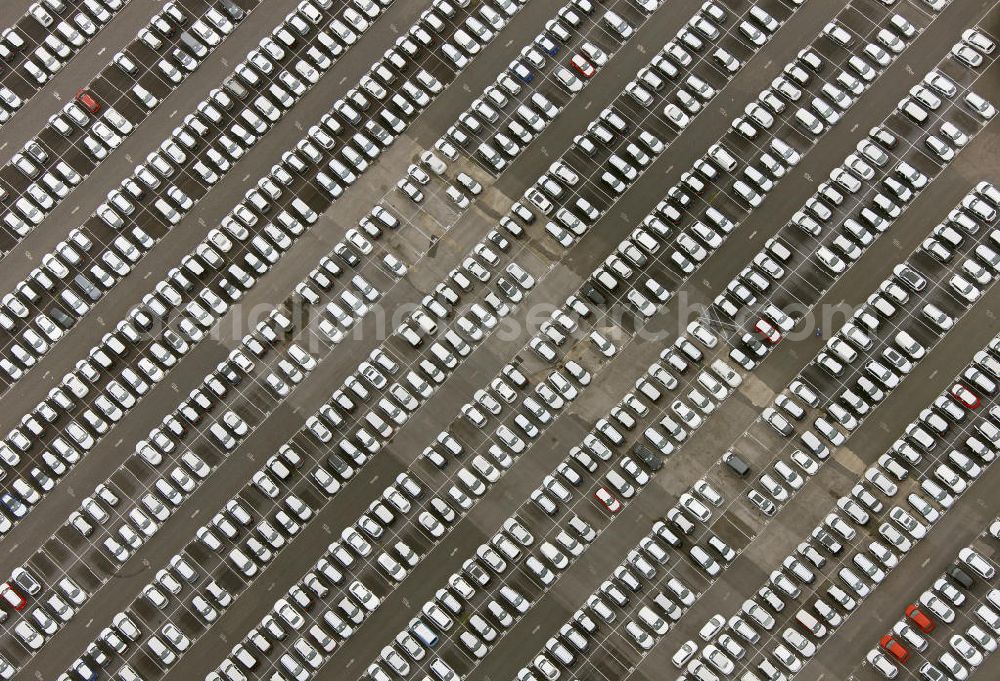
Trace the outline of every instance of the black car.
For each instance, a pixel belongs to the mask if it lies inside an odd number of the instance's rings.
[[[581,290],[582,294],[589,300],[596,305],[605,305],[607,301],[604,295],[594,287],[592,283],[586,282]]]
[[[632,453],[644,463],[653,471],[657,471],[661,469],[663,465],[662,459],[649,448],[641,444],[635,444],[632,448]]]
[[[67,331],[72,328],[75,323],[76,318],[68,314],[58,307],[54,307],[49,311],[49,315],[63,330]]]
[[[974,581],[970,575],[959,567],[953,565],[947,569],[947,574],[956,582],[967,590],[973,588]]]
[[[735,474],[741,478],[745,477],[750,472],[750,467],[743,459],[733,452],[727,451],[722,457],[722,462],[732,470]]]

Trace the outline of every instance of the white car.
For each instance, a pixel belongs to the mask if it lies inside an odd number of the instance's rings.
[[[690,121],[690,117],[686,112],[682,111],[680,107],[673,103],[669,103],[664,107],[663,112],[668,121],[680,129],[686,128]]]

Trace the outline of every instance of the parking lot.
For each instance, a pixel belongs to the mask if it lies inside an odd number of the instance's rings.
[[[19,98],[0,126],[3,283],[0,399],[12,406],[0,450],[5,571],[0,677],[306,681],[334,670],[358,678],[636,679],[686,674],[685,679],[960,678],[995,671],[1000,595],[991,595],[996,536],[990,465],[1000,444],[999,362],[992,283],[1000,273],[995,113],[1000,14],[990,1],[590,0],[297,1],[45,2],[34,3],[0,41],[16,58],[0,82]],[[74,40],[55,20],[107,13],[107,26],[46,65],[46,35]],[[33,79],[30,58],[49,70],[54,86]],[[920,632],[910,602],[938,624]],[[98,47],[119,22],[111,51]]]

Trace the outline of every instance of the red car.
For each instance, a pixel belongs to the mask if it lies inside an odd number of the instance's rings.
[[[620,501],[605,488],[601,486],[594,494],[595,498],[606,508],[608,512],[613,514],[619,512],[622,507]]]
[[[570,66],[585,78],[590,79],[596,72],[596,70],[592,64],[581,55],[577,54],[570,59]]]
[[[756,323],[754,327],[758,334],[764,338],[770,345],[776,345],[781,339],[781,334],[771,323],[764,319],[760,319]]]
[[[905,610],[906,617],[918,627],[923,633],[929,633],[933,631],[936,625],[934,621],[924,614],[916,605],[911,603]]]
[[[9,583],[0,584],[0,597],[16,610],[19,611],[24,609],[26,605],[26,601]]]
[[[905,663],[911,656],[911,652],[894,639],[891,635],[885,635],[880,640],[880,645],[882,649],[890,654],[901,663]]]
[[[980,405],[980,400],[976,394],[971,391],[968,387],[961,383],[955,383],[950,390],[951,396],[961,405],[971,410],[977,409]]]
[[[96,100],[88,91],[82,89],[77,92],[76,97],[77,102],[89,112],[95,114],[101,110],[101,106]]]

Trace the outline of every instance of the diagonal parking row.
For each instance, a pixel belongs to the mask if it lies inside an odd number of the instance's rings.
[[[171,91],[182,84],[257,5],[250,1],[245,8],[232,3],[220,5],[226,13],[210,6],[200,15],[193,16],[194,10],[169,3],[161,14],[155,14],[128,47],[129,52],[119,52],[94,80],[76,93],[75,98],[49,119],[48,124],[21,148],[1,170],[0,200],[11,205],[3,216],[0,255],[5,255],[22,239],[30,233],[131,134]],[[65,277],[57,255],[56,262],[46,268],[50,277]],[[120,72],[136,81],[129,87],[120,83]],[[74,266],[79,259],[70,252],[64,255]],[[133,94],[135,103],[121,94],[122,89]],[[190,2],[199,11],[203,2]]]
[[[132,536],[135,537],[135,534],[133,533],[132,532]]]
[[[787,462],[784,458],[779,458],[773,465],[773,471],[769,468],[767,473],[762,476],[761,480],[766,478],[769,482],[764,485],[773,496],[777,498],[777,503],[782,504],[789,499],[789,493],[774,480],[775,476],[794,493],[804,484],[803,476],[812,477],[818,470],[819,466],[816,461],[809,455],[800,450],[796,450]],[[738,445],[733,447],[723,460],[732,469],[745,475],[748,470],[746,462],[737,456],[734,461],[733,453],[741,450]],[[640,631],[647,624],[654,633],[660,634],[665,633],[665,622],[652,617],[652,610],[646,610],[643,626],[636,625]],[[724,543],[715,545],[721,547],[717,556],[710,551],[710,560],[705,561],[704,565],[711,566],[714,561],[730,562],[736,554],[727,554]],[[778,403],[787,408],[789,413],[794,412],[798,418],[802,418],[804,412],[785,394]],[[811,395],[814,402],[818,405],[816,394],[809,387],[802,391],[803,377],[800,376],[791,386],[797,386],[796,395]],[[682,666],[698,648],[692,644],[684,647],[678,658]],[[769,514],[773,514],[775,509],[775,502],[765,502],[764,510]],[[804,556],[813,556],[819,555],[807,548],[800,547],[800,553]],[[706,656],[717,657],[714,649],[706,649]],[[750,492],[752,499],[761,499],[761,492]],[[821,461],[827,457],[829,451],[825,451],[817,458]],[[774,445],[768,445],[765,450],[769,453],[774,451]],[[765,411],[764,421],[768,412],[774,412],[776,408],[770,408]],[[672,620],[677,618],[669,613],[678,611],[669,610],[666,614],[670,616]],[[710,573],[718,570],[718,566],[710,569]],[[705,501],[718,496],[708,497],[703,495]],[[858,423],[854,423],[850,429],[856,428]],[[883,392],[880,399],[884,399],[885,393]],[[961,417],[961,408],[957,412]],[[951,411],[956,411],[953,404]],[[712,489],[711,484],[707,489]],[[726,490],[724,485],[721,489]]]
[[[157,521],[162,521],[168,512],[159,502],[147,503],[148,500],[154,498],[147,494],[143,500],[144,509],[137,509],[130,512],[128,516],[131,522],[137,522],[136,518],[142,518],[143,522],[139,523],[137,526],[141,531],[150,533],[155,532]],[[205,467],[203,460],[187,451],[181,458],[181,462],[189,469],[196,479],[207,475],[208,468]],[[170,478],[174,484],[181,488],[182,494],[192,491],[194,483],[189,476],[180,469],[176,469],[171,474]],[[254,482],[257,487],[263,491],[270,493],[273,488],[274,482],[267,483],[272,486],[264,485],[263,480],[257,479],[261,476],[267,477],[265,471],[273,473],[278,469],[273,464],[273,462],[269,462],[267,468],[262,469],[262,472],[254,476]],[[100,504],[96,503],[96,499],[105,499],[99,492],[94,499],[86,500],[84,504],[84,509],[100,514],[100,519],[103,523],[107,521],[107,512],[102,509]],[[247,427],[246,423],[232,413],[228,413],[223,421],[229,427],[238,424],[238,428],[239,432],[234,434],[243,436],[247,433]],[[123,554],[127,557],[130,542],[124,541],[125,547],[123,548],[114,537],[119,536],[113,534],[111,539],[105,539],[105,545],[110,543],[115,549],[109,552],[114,556]],[[233,438],[229,434],[223,438],[215,437],[215,443],[225,449],[231,449],[235,444],[226,444]],[[89,534],[93,529],[78,513],[76,521],[73,521],[75,526],[80,527]],[[260,401],[260,397],[267,399],[267,395],[246,395],[247,399],[255,404],[264,404]],[[335,493],[337,488],[333,486],[331,481],[325,482],[325,491],[329,494]],[[252,351],[253,348],[261,348],[259,342],[255,344],[248,339],[247,340],[246,348]],[[133,541],[138,542],[142,540],[135,533],[130,531],[128,535]],[[300,349],[299,353],[294,355],[300,360],[309,355]],[[244,370],[253,367],[240,363],[236,363]],[[157,481],[156,489],[160,489],[160,484],[165,482],[169,485],[168,481]],[[127,524],[119,533],[123,537],[125,537],[124,530],[129,528]],[[150,520],[145,514],[147,512],[152,513],[154,520]],[[382,362],[389,362],[388,356],[382,355]],[[117,516],[117,512],[112,509],[111,513]],[[241,361],[247,362],[245,354]],[[239,394],[243,394],[245,389],[239,390]],[[199,539],[205,541],[200,532]],[[214,457],[208,457],[210,461],[214,461]],[[132,544],[131,548],[137,548],[136,544]],[[219,425],[213,428],[220,428],[223,426]],[[95,542],[100,538],[91,539]],[[179,418],[181,414],[174,415]],[[216,454],[219,452],[215,451],[211,454]],[[414,375],[413,379],[419,380]],[[191,463],[195,461],[193,468]],[[287,479],[287,471],[284,475]],[[259,509],[259,503],[255,506]],[[265,410],[265,414],[270,412]],[[120,483],[116,486],[121,487]],[[178,494],[175,490],[174,495]],[[279,513],[279,517],[283,514]],[[171,499],[174,497],[167,497]]]
[[[779,244],[785,243],[779,240],[769,244],[768,250],[775,250],[784,254],[778,259],[785,260],[792,256],[792,252],[788,250],[787,246],[776,248],[775,247]],[[776,282],[782,275],[783,269],[779,268],[778,272],[775,276]],[[770,257],[765,253],[763,253],[755,259],[759,261],[765,256]],[[724,151],[725,147],[714,147],[712,148],[718,152],[720,149]],[[735,355],[733,356],[742,358],[746,355]],[[764,285],[767,285],[766,279]],[[730,227],[731,228],[732,224],[730,221]],[[904,167],[902,164],[900,168]]]
[[[960,550],[953,564],[912,602],[903,609],[904,613],[866,656],[865,663],[857,671],[860,676],[876,678],[872,671],[888,678],[897,678],[900,665],[910,664],[923,679],[946,679],[943,669],[956,677],[974,672],[997,647],[997,637],[1000,633],[1000,590],[991,587],[990,582],[996,575],[997,565],[989,556],[1000,531],[995,520],[972,544]],[[934,611],[922,604],[934,604]]]
[[[388,361],[387,358],[384,357],[384,354],[383,356],[383,361]],[[261,484],[260,481],[257,481],[258,484]],[[263,471],[260,475],[264,475]],[[255,481],[257,477],[258,476],[255,476]],[[371,366],[369,369],[371,370]],[[273,484],[272,482],[271,484]]]
[[[509,67],[498,83],[509,84],[512,79],[530,83],[539,75],[556,87],[540,88],[540,97],[531,96],[530,102],[543,112],[541,117],[528,106],[530,98],[498,98],[488,91],[485,98],[474,101],[458,124],[447,131],[445,137],[492,173],[499,173],[515,160],[536,135],[544,128],[547,110],[563,108],[560,99],[578,92],[607,64],[608,54],[599,44],[588,42],[568,51],[567,59],[550,74],[540,73],[540,68],[548,63],[546,56],[555,59],[563,48],[542,33]],[[547,28],[561,42],[567,42],[560,37],[596,21],[595,35],[607,34],[615,41],[628,40],[639,27],[617,13],[622,11],[615,7],[598,19],[593,13],[593,6],[577,3],[560,13],[561,22]],[[661,90],[668,84],[663,78],[678,79],[691,62],[690,55],[671,61],[674,42],[670,40],[662,50],[663,55],[637,74],[637,79],[626,86],[625,91],[639,98],[640,80],[648,89]],[[689,20],[690,25],[702,25],[706,14],[714,15],[716,21],[728,21],[732,14],[739,16],[745,2],[719,3],[709,2]],[[653,133],[646,132],[652,154],[663,150]],[[784,17],[789,13],[783,4],[775,3],[775,11]],[[738,50],[744,57],[755,49],[741,44]],[[680,34],[694,40],[699,40],[686,28]],[[727,75],[732,77],[742,64],[738,64]],[[710,34],[705,39],[717,39],[718,35]],[[770,17],[764,10],[757,7],[758,12]]]
[[[123,548],[117,540],[113,539],[107,540],[113,548],[112,554],[127,555],[127,550],[123,550]],[[165,426],[164,433],[173,430],[176,434],[179,422],[175,418],[171,420],[171,424],[169,428],[167,426],[165,421]],[[81,522],[80,527],[84,528],[85,530],[89,528],[89,523],[78,514],[77,513],[76,520],[73,521],[74,523]],[[130,531],[128,534],[130,540],[134,541],[137,536],[134,531]],[[150,448],[144,447],[139,450],[145,452]],[[152,454],[147,454],[147,457],[152,461]],[[208,401],[202,394],[201,399],[203,401]],[[184,411],[182,410],[180,415],[184,415]],[[209,387],[211,387],[217,384],[210,384]],[[153,440],[158,443],[160,439]],[[159,463],[159,457],[155,460]],[[161,455],[157,454],[154,456],[158,457]],[[189,404],[188,409],[191,408]],[[274,380],[280,380],[279,378]],[[271,333],[273,334],[273,330]],[[259,345],[256,347],[260,347]]]
[[[377,372],[376,371],[376,373],[377,373]],[[315,419],[314,418],[314,420],[315,420]],[[273,484],[273,483],[272,482],[272,484]]]
[[[844,271],[893,224],[903,210],[952,159],[929,159],[924,155],[920,128],[913,129],[902,116],[894,116],[884,125],[874,128],[840,167],[831,172],[830,181],[821,183],[817,192],[770,246],[726,285],[726,292],[715,299],[713,313],[716,319],[737,324],[735,338],[742,348],[732,358],[750,368],[796,321],[782,310],[789,308],[796,310],[821,297]],[[967,141],[982,129],[980,121],[950,102],[934,117],[934,124],[960,131]],[[991,221],[991,199],[973,193],[952,219],[966,225],[961,229],[978,231],[978,221]],[[816,364],[839,376],[852,351],[843,338],[835,336],[828,341],[829,352],[821,355]],[[954,102],[962,102],[965,96],[976,96],[969,82],[958,85],[938,69],[931,71],[925,79],[947,87]],[[872,300],[868,316],[892,311],[890,300],[906,302],[891,294]],[[961,235],[944,224],[929,239],[946,232],[954,248],[961,243]],[[790,259],[815,252],[815,258],[807,258],[798,265],[789,265]],[[741,321],[754,321],[752,332],[739,328]],[[963,69],[958,75],[974,78],[974,74]],[[827,225],[838,225],[840,229],[824,232]],[[906,139],[913,134],[919,137],[912,143]],[[987,183],[982,190],[991,193]]]
[[[485,89],[449,129],[435,147],[451,158],[461,150],[469,153],[477,140],[484,140],[474,151],[476,160],[494,175],[503,171],[586,85],[589,81],[642,26],[660,2],[636,3],[628,0],[606,3],[600,11],[590,0],[568,2],[545,27],[496,80],[494,85]],[[424,180],[418,169],[399,187],[411,197]],[[582,80],[569,71],[567,65],[583,76]],[[620,24],[628,29],[616,30]]]
[[[769,427],[781,437],[790,437],[791,431],[784,419],[805,419],[805,410],[794,401],[799,398],[810,407],[818,409],[823,391],[809,374],[809,367],[790,384],[790,392],[794,398],[785,393],[775,400],[775,405],[765,411],[756,433],[749,433],[735,443],[722,461],[731,469],[745,475],[749,468],[745,457],[756,463],[757,457],[751,455],[758,451],[771,460],[776,446],[770,442],[775,433],[768,434]],[[813,441],[804,437],[799,441],[777,446],[780,456],[775,458],[756,483],[766,491],[749,491],[750,499],[756,507],[767,515],[773,515],[777,506],[785,504],[803,486],[803,476],[812,477],[818,471],[819,463],[829,457],[828,445],[823,444],[822,450],[808,444]],[[863,378],[850,388],[869,396],[871,402],[857,418],[865,419],[901,380],[899,376],[882,374],[885,384],[873,376]],[[893,489],[884,474],[905,475],[905,469],[889,455],[879,460],[879,468],[872,468],[865,475],[866,479],[888,489]],[[871,503],[874,497],[861,485],[852,492],[854,500],[844,497],[837,504],[846,512],[860,514],[858,503]],[[935,409],[940,409],[951,418],[962,419],[963,410],[944,397],[935,401]],[[896,443],[897,454],[912,462],[920,462],[921,455],[902,440]],[[834,415],[842,412],[835,399],[826,399],[822,418],[834,420]],[[882,323],[881,330],[891,345],[898,327],[889,318]],[[914,293],[913,306],[914,322],[908,330],[916,335],[920,326],[918,312],[921,300]],[[828,430],[830,444],[842,443],[848,437],[836,430]],[[801,557],[813,558],[817,555],[807,544],[799,546]],[[858,427],[859,421],[852,415],[844,429],[849,434]],[[879,391],[873,398],[858,386],[865,382]],[[935,274],[940,288],[951,273],[947,271]],[[941,417],[928,412],[921,417],[928,418],[939,428]],[[877,347],[870,343],[867,352],[880,357]],[[788,449],[801,443],[807,447],[793,451],[786,459]],[[825,535],[818,534],[813,537],[822,548]],[[911,263],[899,266],[915,273],[915,265]],[[784,567],[797,568],[796,559],[790,559]],[[926,504],[921,506],[911,497],[914,508],[927,508]],[[904,369],[912,370],[912,362],[907,360]],[[882,356],[890,356],[896,350],[883,351]],[[933,341],[923,340],[932,347]]]
[[[260,220],[244,201],[223,221],[221,229],[212,230],[205,241],[163,282],[115,328],[63,382],[64,389],[56,389],[57,405],[72,409],[74,418],[65,426],[65,431],[75,442],[69,443],[60,436],[45,444],[60,454],[78,447],[88,449],[94,444],[90,429],[99,436],[113,426],[113,417],[148,391],[149,382],[167,372],[176,362],[178,354],[185,354],[191,344],[197,344],[220,316],[266,273],[291,244],[318,216],[308,204],[294,193],[280,195],[288,209],[275,212],[274,222]],[[318,126],[271,172],[274,178],[267,186],[287,186],[295,179],[288,171],[305,171],[307,167],[299,154],[320,154],[312,139],[316,134],[331,140]],[[93,391],[89,385],[95,383],[107,385],[107,394],[99,393],[93,402],[81,404],[66,396],[67,392],[80,400]],[[345,103],[342,99],[324,120],[324,129],[344,128],[335,117]],[[130,365],[120,369],[121,379],[105,382],[104,369],[110,369],[123,359]],[[47,423],[52,423],[61,416],[47,403],[39,406]],[[34,415],[26,417],[34,432],[46,432]],[[128,346],[139,343],[147,349],[140,357],[133,356]],[[315,202],[328,203],[330,198],[306,191],[306,196]],[[222,253],[235,260],[241,256],[245,269],[235,262],[226,268]],[[4,454],[14,453],[25,442],[18,436],[15,448],[5,447]],[[199,273],[206,284],[200,290],[195,284]],[[5,459],[16,466],[19,454]],[[415,47],[412,40],[400,38],[403,43]],[[168,322],[177,330],[162,329]],[[153,341],[143,338],[153,333]],[[253,196],[262,197],[256,189]]]
[[[615,579],[605,582],[589,601],[591,614],[613,628],[618,615],[610,604],[625,606],[631,599],[623,593],[632,593],[645,588],[635,574],[654,580],[648,593],[658,594],[651,605],[639,601],[629,608],[633,619],[621,619],[624,630],[622,638],[641,651],[650,649],[657,638],[669,630],[668,621],[676,621],[693,600],[677,586],[716,578],[724,567],[736,559],[742,543],[747,543],[760,533],[749,528],[756,523],[746,524],[735,509],[730,509],[712,523],[710,532],[698,531],[690,537],[692,542],[707,538],[707,545],[693,544],[688,550],[693,562],[705,574],[684,576],[684,564],[659,575],[653,565],[666,562],[663,546],[656,547],[659,539],[679,548],[682,544],[678,537],[696,530],[698,521],[707,522],[715,512],[712,507],[721,505],[725,497],[717,489],[728,493],[731,486],[725,478],[712,482],[705,481],[716,477],[710,469],[707,476],[694,485],[695,494],[681,495],[680,506],[666,514],[668,527],[658,524],[650,535],[629,556],[630,560],[615,570]],[[810,479],[818,470],[819,464],[830,455],[826,444],[815,460],[800,450],[792,454],[790,464],[777,457],[772,470],[794,494],[804,483],[803,475]],[[578,654],[587,654],[587,631],[573,633],[574,623],[570,622],[561,642],[552,639],[547,647],[555,661],[536,658],[536,665],[549,669],[555,663],[572,664]],[[732,452],[741,450],[735,445],[723,459],[724,465],[714,467],[721,472],[730,469],[745,475],[749,469],[742,458],[733,463]],[[677,666],[685,666],[698,648],[692,643],[683,645],[675,659]],[[611,632],[606,632],[597,646],[600,654],[616,656],[610,651],[620,651],[621,646],[612,645]],[[753,628],[731,624],[736,634],[756,640]],[[705,650],[706,661],[726,659],[726,652],[719,656],[717,645]],[[723,634],[724,648],[739,651],[743,649],[730,634]],[[802,557],[818,556],[817,552],[806,544],[800,546]],[[775,588],[790,583],[779,573],[772,573]],[[761,596],[765,604],[774,602],[773,590],[761,590]],[[689,673],[696,674],[705,664],[704,660],[688,666]],[[777,485],[777,495],[782,503],[788,500],[789,493]],[[769,458],[776,445],[768,444],[761,448]],[[797,558],[792,557],[786,565],[798,569]],[[758,604],[745,607],[752,613],[761,612]],[[765,507],[766,515],[774,515],[774,504]],[[567,643],[577,648],[576,654],[568,652]],[[779,439],[777,450],[783,455],[787,445],[782,447]],[[802,386],[803,381],[801,376],[790,384]],[[714,632],[708,639],[718,633],[719,624],[713,624]],[[735,551],[728,543],[734,540],[738,543]],[[784,395],[781,404],[788,404],[788,397]],[[721,663],[723,668],[731,671],[731,667]],[[957,407],[958,415],[962,416],[962,409]],[[771,478],[771,469],[765,476]],[[678,599],[684,607],[677,606]],[[814,400],[819,399],[810,391]],[[708,674],[716,673],[709,668]],[[782,607],[779,600],[776,607]]]
[[[947,333],[975,301],[962,297],[954,288],[954,280],[971,269],[986,275],[978,284],[984,287],[991,285],[994,275],[985,269],[981,258],[992,251],[987,244],[994,240],[995,230],[986,229],[979,237],[964,240],[962,257],[948,265],[920,262],[926,256],[919,250],[911,261],[896,265],[894,272],[831,338],[828,346],[840,351],[835,361],[828,350],[823,349],[802,372],[799,379],[763,413],[762,418],[778,436],[791,437],[795,421],[805,421],[808,410],[823,408],[821,415],[812,422],[815,429],[802,434],[795,444],[805,447],[809,454],[799,450],[792,454],[791,461],[775,468],[776,477],[769,472],[757,479],[757,488],[748,492],[748,498],[763,512],[770,514],[787,501],[789,480],[796,480],[788,471],[803,467],[811,468],[810,455],[825,458],[826,452],[819,444],[824,440],[839,441],[845,437],[843,431],[852,432],[902,379],[937,341],[939,336]],[[741,446],[736,445],[727,456],[735,469],[744,464]],[[753,452],[759,448],[759,439],[747,443],[747,451]],[[883,296],[888,292],[894,296],[891,305]],[[911,316],[899,316],[900,311],[908,311]]]
[[[419,557],[372,557],[367,565],[363,564],[371,549],[369,542],[389,542],[398,535],[419,545],[430,538],[433,546],[485,493],[487,485],[496,483],[527,445],[509,426],[499,426],[497,436],[508,446],[509,452],[498,444],[492,444],[487,455],[484,447],[474,447],[445,431],[424,450],[424,457],[445,465],[442,450],[450,456],[468,455],[471,468],[461,467],[442,482],[436,491],[442,496],[432,497],[421,514],[411,514],[412,521],[396,523],[386,528],[386,517],[370,513],[343,533],[344,544],[336,543],[328,547],[329,557],[352,571],[373,592],[374,602],[367,602],[369,612],[389,595],[416,565]],[[502,391],[504,403],[510,404],[526,392],[522,405],[525,412],[514,417],[514,421],[532,429],[528,440],[541,436],[539,431],[525,414],[539,415],[543,425],[553,417],[536,401],[544,387],[549,398],[562,405],[564,400],[543,383],[536,392],[531,391],[529,381],[518,368],[508,364],[491,383],[493,389]],[[305,621],[333,623],[346,619],[349,623],[346,633],[363,622],[363,614],[350,598],[336,602],[336,592],[326,603],[336,604],[337,609],[323,610],[309,600],[297,604],[305,610]],[[555,370],[553,377],[570,398],[590,382],[591,373],[576,362],[568,362],[564,373]],[[284,617],[285,626],[300,628],[284,601],[276,605],[275,612]],[[473,419],[479,428],[486,426],[485,417],[465,405],[459,420]],[[420,460],[407,470],[410,477],[419,477]],[[307,649],[314,644],[294,641],[297,650]],[[362,567],[369,568],[360,575],[355,571]],[[481,448],[484,454],[473,454]]]
[[[224,83],[225,89],[212,91],[165,141],[101,204],[87,222],[42,258],[42,265],[4,297],[6,328],[10,333],[0,365],[7,371],[8,390],[77,324],[103,296],[136,267],[141,258],[201,200],[250,148],[256,144],[319,79],[371,24],[354,7],[338,5],[326,30],[316,27],[327,18],[313,3],[304,4],[313,10],[291,13],[248,57],[254,68],[242,62]],[[259,206],[270,206],[261,191],[273,201],[283,192],[273,179],[248,193],[247,199]],[[255,85],[263,93],[241,108],[238,104]],[[120,120],[119,133],[133,131],[132,121]],[[355,20],[350,28],[344,23],[349,13]],[[287,171],[280,186],[292,184]]]
[[[0,125],[4,124],[60,70],[107,25],[130,0],[44,0],[32,4],[14,25],[0,31],[0,59],[11,65],[10,72],[0,79]]]
[[[633,184],[720,90],[767,39],[768,33],[757,42],[750,42],[736,27],[759,22],[773,32],[789,17],[789,9],[775,1],[765,11],[760,4],[736,3],[725,9],[716,2],[696,14],[660,51],[602,114],[600,118],[589,125],[586,133],[575,138],[573,149],[559,160],[568,170],[556,167],[525,193],[525,201],[514,208],[516,215],[533,220],[531,210],[536,210],[551,218],[545,225],[546,234],[566,249],[584,235],[600,214],[596,208],[612,200]],[[719,50],[740,55],[739,63],[723,70],[713,57]],[[713,34],[707,27],[723,20],[732,24],[733,34],[717,29]],[[596,167],[591,176],[580,175],[573,168]],[[682,120],[667,112],[685,106]],[[664,237],[669,228],[659,227],[658,234]],[[690,26],[699,26],[703,32],[697,35]],[[633,125],[640,131],[635,136],[630,129]],[[659,89],[653,87],[650,82],[658,83]],[[676,208],[671,214],[676,221]]]
[[[773,571],[768,583],[768,598],[759,597],[766,607],[748,600],[740,610],[778,644],[770,651],[776,663],[765,655],[737,656],[739,667],[753,668],[774,679],[776,674],[792,676],[799,673],[827,640],[828,628],[836,630],[874,590],[971,485],[995,457],[999,439],[989,445],[986,457],[971,459],[955,450],[948,454],[931,452],[939,446],[944,449],[972,435],[997,431],[997,423],[989,416],[960,402],[959,418],[947,420],[947,431],[935,433],[921,460],[908,464],[913,478],[882,486],[866,497],[867,505],[844,497],[807,538],[817,541],[823,553],[805,548],[800,555],[791,555],[782,562],[783,570]],[[943,480],[935,468],[945,456],[953,461],[961,456],[968,463],[946,491],[932,479]],[[919,602],[937,617],[949,619],[949,607],[939,596],[929,592]],[[760,649],[762,634],[751,627],[749,631],[730,620],[730,626],[750,644]],[[707,661],[724,674],[732,673],[734,661],[725,652]],[[906,497],[912,512],[892,502],[905,487],[914,490]],[[802,629],[793,625],[778,632],[775,618],[789,615]],[[808,602],[822,594],[810,609],[795,610],[795,601]],[[955,677],[963,674],[951,664],[958,660],[941,658]],[[872,480],[868,471],[859,481],[859,487]],[[714,630],[706,639],[714,637],[721,625],[705,626]]]
[[[779,264],[796,252],[816,252],[815,259],[823,268],[805,280],[786,285],[789,289],[803,288],[802,296],[814,296],[827,290],[824,274],[836,277],[867,248],[900,212],[902,204],[912,199],[914,190],[926,183],[928,173],[934,174],[938,165],[954,157],[929,159],[917,153],[912,163],[898,163],[879,191],[870,192],[870,204],[845,220],[864,196],[855,196],[890,160],[890,153],[880,148],[877,139],[859,143],[859,153],[849,157],[841,168],[832,171],[829,181],[822,182],[816,195],[792,219],[798,230],[789,230],[782,243],[777,244],[732,280],[713,303],[719,318],[731,322],[761,310],[756,304],[757,296],[765,293],[784,276],[785,267]],[[762,343],[776,342],[780,335],[776,327],[786,327],[792,321],[778,311],[777,318],[763,321],[758,332],[764,339],[749,335],[745,346],[734,359],[752,366],[753,357],[765,353]],[[703,259],[715,240],[710,227],[689,235],[673,257],[676,262]],[[749,166],[734,186],[739,194],[747,195],[748,188],[759,199],[759,192],[769,192],[777,178],[763,173],[759,167]],[[957,107],[947,107],[943,110],[955,117],[955,122],[944,121],[942,127],[955,131],[966,141],[984,125],[973,112],[971,116]],[[927,78],[943,89],[942,97],[981,102],[979,95],[965,89],[965,82],[960,86],[943,74],[933,71]],[[725,147],[714,150],[716,161],[734,162]],[[942,100],[922,83],[913,89],[929,95],[940,108]],[[779,101],[774,91],[788,82],[761,93],[761,100]],[[885,145],[895,146],[900,138],[892,132],[883,131]],[[822,235],[825,224],[842,223],[842,229]],[[956,70],[958,76],[969,78],[972,74],[962,67]],[[789,293],[789,302],[797,302],[795,293]],[[939,111],[931,120],[941,122]],[[772,157],[762,165],[770,165]]]
[[[736,172],[736,160],[724,145],[712,149],[709,157],[683,176],[681,183],[671,189],[658,214],[643,225],[643,230],[663,237],[679,219],[679,211],[688,207],[705,210],[707,220],[696,224],[690,232],[680,235],[677,240],[679,248],[671,256],[672,268],[684,274],[690,273],[698,261],[707,257],[706,246],[712,249],[721,243],[720,231],[724,233],[731,229],[731,221],[720,214],[721,210],[698,197],[712,186],[714,199],[729,198],[720,185],[732,175],[736,198],[725,201],[724,207],[740,212],[760,203],[762,187],[770,188],[801,156],[796,147],[810,147],[816,138],[810,134],[803,135],[796,126],[775,126],[775,116],[755,103],[747,107],[778,132],[769,147],[762,138],[770,132],[766,127],[756,128],[741,117],[733,127],[754,140],[748,143],[735,136],[728,143],[738,150],[745,145],[760,153],[760,158],[741,174]],[[615,154],[608,158],[610,168],[623,167],[625,174],[619,177],[609,170],[602,175],[603,184],[568,191],[550,177],[526,195],[529,202],[537,202],[543,212],[555,213],[556,221],[546,224],[547,232],[562,245],[572,244],[576,236],[586,231],[586,219],[581,219],[579,212],[587,213],[594,197],[621,190],[635,175],[635,167]],[[776,80],[772,90],[761,95],[777,113],[786,111],[786,101],[794,102],[803,98],[803,86],[810,85],[819,92],[827,87],[823,79],[804,70],[803,65],[808,59],[819,69],[825,61],[814,51],[786,68],[788,75]],[[829,59],[849,67],[834,82],[853,82],[856,94],[863,92],[868,81],[851,75],[855,69],[862,72],[862,64],[869,78],[875,78],[875,67],[856,56],[849,60],[835,50]],[[615,274],[628,273],[629,263],[620,264],[609,261],[608,266],[594,275],[595,283],[606,289],[617,290]],[[594,127],[590,136],[577,140],[577,147],[584,152],[616,126],[610,123]],[[763,184],[751,195],[741,196],[752,176]],[[619,110],[629,111],[629,97],[619,98]],[[637,141],[627,145],[633,156],[639,149]],[[612,110],[604,122],[622,117]],[[553,197],[564,205],[555,211]],[[903,23],[915,30],[910,22],[904,19]],[[616,145],[627,146],[624,139]],[[877,26],[870,31],[881,33]],[[542,187],[549,186],[548,194]]]

